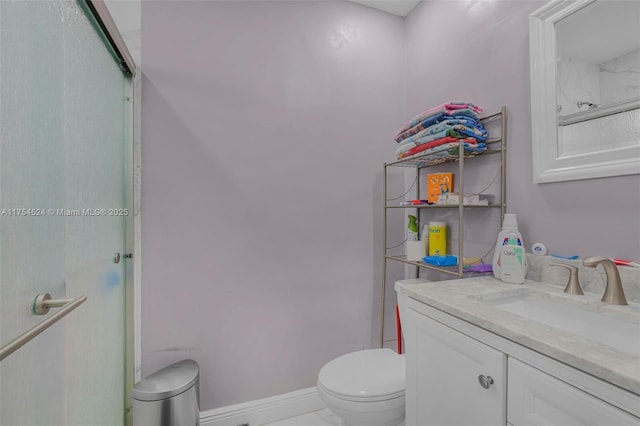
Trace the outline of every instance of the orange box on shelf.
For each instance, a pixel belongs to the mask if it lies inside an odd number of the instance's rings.
[[[431,203],[437,203],[440,195],[440,194],[453,192],[453,173],[433,173],[427,175],[427,201]]]

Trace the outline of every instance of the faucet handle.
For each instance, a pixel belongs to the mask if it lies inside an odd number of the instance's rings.
[[[584,294],[581,288],[578,277],[578,268],[574,266],[560,263],[553,263],[548,266],[558,266],[563,267],[569,270],[570,274],[568,282],[564,290],[565,293],[576,295],[582,295]]]

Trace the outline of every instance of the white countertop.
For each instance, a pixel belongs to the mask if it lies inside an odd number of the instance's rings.
[[[612,347],[583,338],[554,327],[539,323],[490,305],[481,300],[507,295],[524,287],[549,293],[555,298],[562,298],[566,303],[584,306],[586,301],[590,309],[635,322],[640,322],[640,304],[631,302],[626,306],[606,305],[600,302],[601,295],[587,293],[583,296],[574,296],[565,294],[560,287],[529,280],[522,285],[505,283],[492,277],[479,277],[437,282],[428,282],[418,279],[399,281],[395,284],[396,291],[463,320],[599,378],[640,396],[640,358],[617,350]]]

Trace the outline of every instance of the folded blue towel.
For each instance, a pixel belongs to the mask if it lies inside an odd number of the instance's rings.
[[[423,262],[436,266],[457,266],[458,262],[458,257],[454,255],[445,255],[443,256],[427,256],[423,258]]]
[[[404,139],[398,142],[399,148],[407,144],[414,143],[418,145],[426,141],[433,140],[432,136],[437,135],[436,139],[445,136],[445,132],[452,129],[466,136],[473,137],[482,142],[485,141],[488,135],[482,124],[473,119],[462,116],[455,117],[449,116],[445,116],[443,120],[435,123],[425,128],[419,132]]]

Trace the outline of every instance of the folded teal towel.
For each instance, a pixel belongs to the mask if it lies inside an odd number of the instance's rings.
[[[458,262],[458,257],[454,255],[445,255],[443,256],[427,256],[423,258],[423,262],[436,266],[457,266]]]

